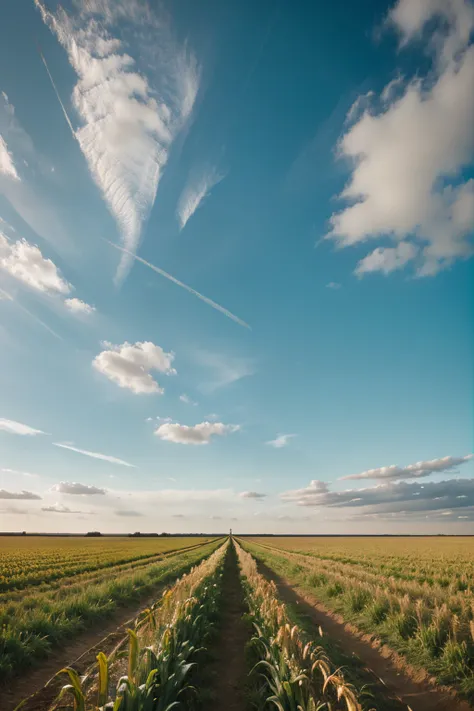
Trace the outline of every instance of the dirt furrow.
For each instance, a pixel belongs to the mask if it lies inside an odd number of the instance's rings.
[[[211,650],[214,660],[208,669],[212,685],[212,692],[210,701],[206,708],[210,711],[245,711],[247,707],[245,695],[248,671],[245,656],[246,645],[252,634],[248,624],[243,619],[246,609],[235,549],[231,544],[224,565],[221,618],[215,645]]]
[[[472,707],[467,702],[457,698],[451,690],[433,685],[427,678],[419,679],[411,676],[397,660],[397,655],[393,653],[385,657],[377,646],[373,646],[367,638],[354,632],[339,615],[332,613],[321,604],[316,597],[292,585],[290,581],[279,576],[269,567],[257,559],[258,568],[263,575],[275,582],[281,599],[291,605],[297,605],[299,610],[315,625],[315,635],[319,627],[332,639],[338,643],[346,655],[356,655],[383,684],[391,695],[396,697],[412,711],[472,711]]]

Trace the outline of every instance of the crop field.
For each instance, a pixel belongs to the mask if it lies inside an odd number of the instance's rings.
[[[328,611],[336,613],[359,630],[381,641],[413,667],[425,670],[441,684],[451,685],[472,701],[474,696],[474,539],[464,537],[388,538],[257,537],[245,539],[245,547],[272,570],[291,584],[323,604]]]
[[[224,537],[216,539],[40,539],[9,541],[2,552],[3,577],[0,661],[3,681],[20,682],[21,697],[0,693],[0,708],[13,711],[21,700],[21,711],[190,711],[231,709],[235,711],[391,711],[467,711],[474,696],[474,600],[472,596],[474,546],[468,538],[370,538]],[[68,639],[87,634],[87,628],[115,615],[122,604],[135,606],[125,625],[71,660],[66,653]],[[25,670],[40,667],[53,651],[59,661],[39,686],[26,683]]]
[[[0,682],[19,674],[37,660],[47,657],[51,652],[92,625],[114,614],[119,607],[137,602],[162,582],[182,572],[211,552],[218,545],[208,538],[91,538],[5,538],[1,538],[0,564]]]

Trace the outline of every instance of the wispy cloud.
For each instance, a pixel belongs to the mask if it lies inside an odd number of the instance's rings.
[[[213,308],[222,313],[229,318],[240,325],[248,329],[252,328],[248,324],[233,314],[225,308],[177,279],[168,273],[126,249],[106,240],[108,244],[118,250],[129,255],[132,258],[148,267],[154,271],[182,288],[183,288]]]
[[[184,403],[189,405],[196,406],[197,406],[198,403],[192,400],[187,394],[184,393],[179,396],[179,400]]]
[[[181,230],[185,227],[187,223],[210,193],[213,187],[219,183],[225,176],[219,173],[215,168],[208,168],[199,175],[194,175],[190,177],[180,197],[178,204],[177,214]]]
[[[20,180],[19,176],[16,169],[11,152],[8,149],[6,142],[0,134],[0,173],[12,179],[16,180]]]
[[[265,443],[275,448],[282,448],[287,446],[292,438],[297,436],[294,434],[283,434],[278,436],[273,440],[267,442]]]
[[[211,392],[219,388],[227,386],[245,377],[253,375],[256,371],[254,362],[248,358],[209,351],[200,349],[194,355],[195,359],[199,365],[203,366],[210,370],[212,374],[211,378],[201,385],[201,390]]]
[[[178,45],[165,22],[158,22],[151,12],[146,13],[135,11],[135,4],[119,0],[84,3],[79,13],[67,14],[61,7],[55,12],[49,11],[41,0],[35,0],[43,20],[56,36],[67,52],[69,60],[78,78],[71,98],[79,118],[79,126],[75,129],[71,127],[89,166],[89,170],[120,230],[124,247],[133,254],[138,247],[142,226],[148,217],[156,196],[159,181],[167,161],[171,145],[190,117],[199,87],[199,71],[195,57],[187,48]],[[126,275],[133,261],[127,251],[122,257],[117,274],[119,280]],[[136,48],[135,57],[129,54],[131,46]]]
[[[244,491],[239,494],[240,497],[246,499],[251,499],[256,500],[265,498],[267,495],[264,493],[253,491]]]
[[[29,426],[23,423],[2,418],[0,418],[0,431],[4,431],[11,434],[33,436],[43,434],[47,433]]]
[[[53,443],[55,446],[75,452],[89,457],[105,461],[114,464],[122,465],[128,467],[135,467],[135,465],[129,463],[123,460],[112,456],[86,450],[81,449],[64,443]]]

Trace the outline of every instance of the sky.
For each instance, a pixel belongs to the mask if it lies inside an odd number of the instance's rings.
[[[471,0],[368,0],[349,10],[345,1],[231,0],[67,0],[6,0],[0,29],[0,531],[215,532],[229,530],[257,533],[474,533],[473,387],[472,374],[474,175],[474,5]]]

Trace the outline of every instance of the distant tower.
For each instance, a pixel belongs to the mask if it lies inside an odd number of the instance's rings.
[[[230,527],[230,534],[229,534],[231,538],[232,536],[232,530]]]

